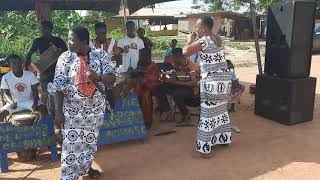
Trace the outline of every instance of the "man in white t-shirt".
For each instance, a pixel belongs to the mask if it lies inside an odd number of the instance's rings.
[[[137,36],[136,35],[136,30],[135,23],[129,20],[126,24],[126,32],[127,32],[126,36],[122,37],[119,41],[117,46],[119,47],[120,53],[122,53],[122,72],[127,72],[131,68],[136,70],[139,59],[139,50],[143,49],[144,48],[144,44],[142,40]]]
[[[39,82],[35,75],[32,72],[23,70],[22,61],[19,56],[15,55],[9,55],[6,59],[9,63],[12,70],[3,76],[1,82],[1,89],[3,93],[4,98],[6,102],[4,106],[0,110],[0,121],[3,121],[6,116],[11,114],[15,112],[26,110],[32,110],[37,107],[39,98],[38,93],[38,88]]]

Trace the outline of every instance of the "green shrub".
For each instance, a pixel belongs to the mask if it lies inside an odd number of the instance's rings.
[[[0,39],[0,58],[3,58],[11,54],[16,54],[20,56],[24,61],[25,59],[25,57],[28,51],[31,46],[32,41],[30,38],[26,37],[19,37],[14,41],[10,41],[6,39]],[[34,61],[39,59],[39,53],[34,53],[32,57],[33,62]]]
[[[240,50],[247,50],[251,48],[246,44],[244,43],[231,43],[226,46],[228,46],[235,49]]]
[[[115,39],[117,41],[126,34],[125,33],[120,27],[117,28],[112,30],[109,34],[109,35]]]
[[[144,29],[145,29],[145,33],[147,37],[156,37],[156,34],[151,30],[150,26],[145,26]]]
[[[165,51],[164,50],[156,49],[152,49],[152,60],[164,60]]]
[[[29,48],[31,43],[28,40],[21,38],[14,41],[5,40],[1,40],[0,47],[0,57],[5,57],[10,54],[16,54],[24,57]]]
[[[154,48],[156,49],[165,50],[171,46],[169,46],[170,40],[160,37],[161,38],[152,38],[152,40],[154,44]]]

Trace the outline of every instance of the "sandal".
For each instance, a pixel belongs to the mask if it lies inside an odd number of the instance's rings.
[[[92,178],[96,178],[100,176],[101,174],[99,170],[96,170],[91,167],[90,168],[88,172],[89,177]]]

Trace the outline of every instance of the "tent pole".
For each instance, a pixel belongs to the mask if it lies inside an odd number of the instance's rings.
[[[127,5],[127,0],[121,0],[124,14],[124,24],[128,23],[127,22],[127,17],[126,10],[128,6]]]
[[[253,29],[255,44],[256,52],[258,67],[259,74],[261,75],[263,74],[262,67],[260,51],[259,42],[257,31],[256,19],[255,4],[254,0],[250,0],[250,5],[251,17],[252,21]]]

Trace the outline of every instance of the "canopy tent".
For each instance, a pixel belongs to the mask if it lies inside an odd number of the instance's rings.
[[[51,10],[89,10],[106,11],[111,12],[118,13],[121,5],[121,0],[39,0],[40,2],[49,4]],[[35,10],[35,5],[37,0],[0,0],[0,11],[11,11],[18,10],[16,11]],[[158,3],[172,1],[174,0],[128,0],[127,4],[129,9],[130,9],[131,13],[136,11],[146,6]]]

